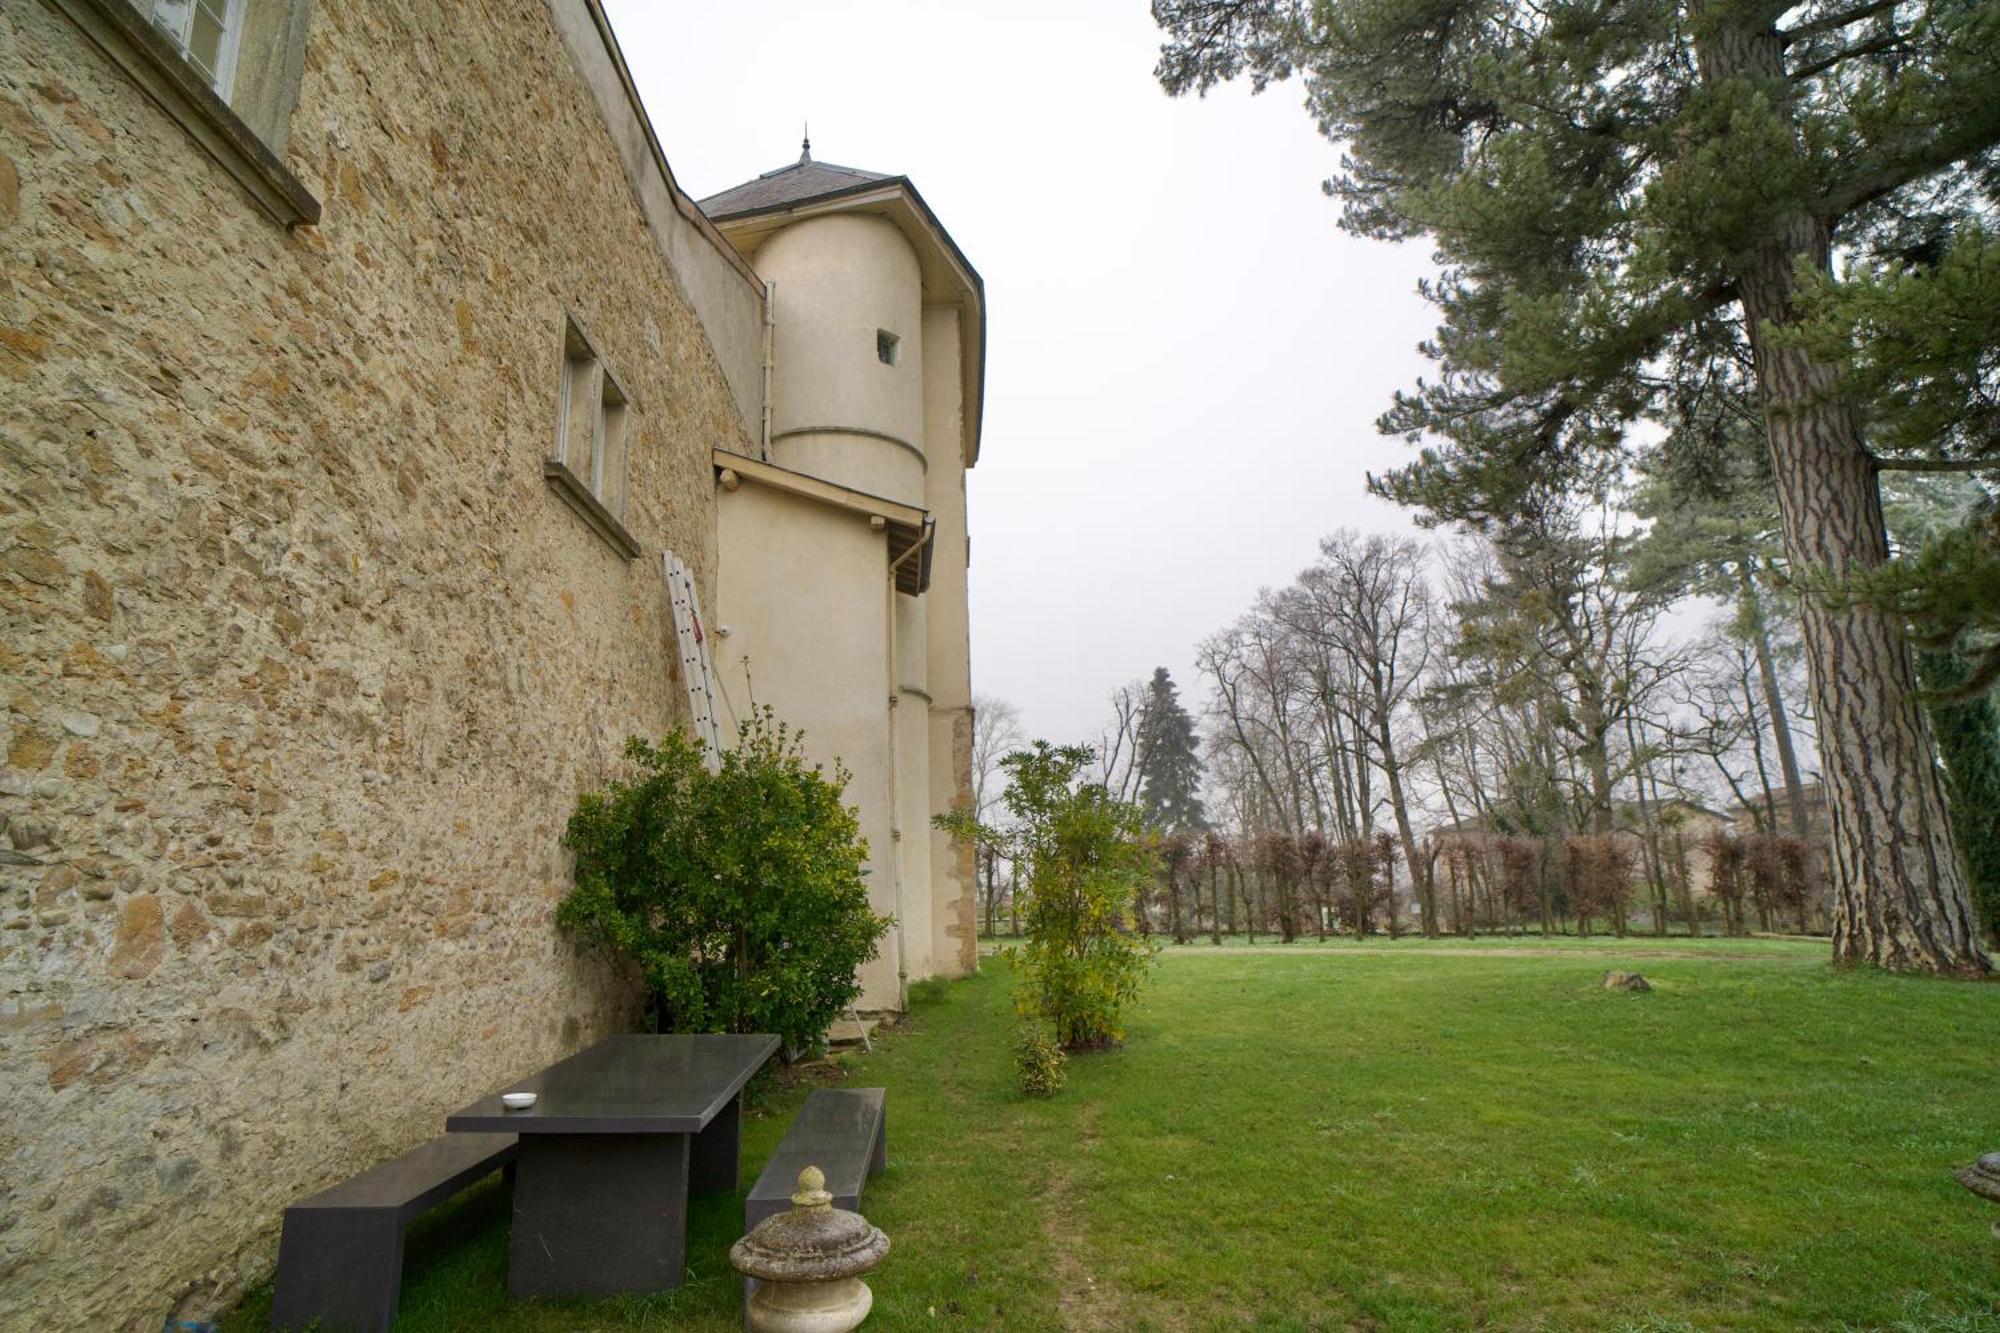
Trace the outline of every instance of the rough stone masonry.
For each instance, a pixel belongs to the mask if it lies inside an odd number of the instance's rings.
[[[657,552],[671,546],[713,591],[712,445],[740,441],[743,419],[545,0],[442,5],[315,0],[285,165],[323,204],[319,225],[282,228],[50,3],[0,7],[0,744],[0,1328],[157,1330],[165,1314],[209,1311],[269,1267],[284,1204],[437,1131],[448,1108],[631,1020],[630,981],[558,936],[551,915],[569,875],[559,836],[578,790],[614,771],[625,736],[674,726],[681,712]],[[628,564],[547,486],[567,311],[587,329],[632,402],[628,529],[649,554]]]

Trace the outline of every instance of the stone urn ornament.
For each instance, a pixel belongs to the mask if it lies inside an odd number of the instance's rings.
[[[890,1250],[888,1237],[859,1214],[833,1207],[822,1170],[810,1165],[800,1172],[790,1210],[769,1217],[731,1247],[730,1261],[737,1270],[759,1284],[747,1303],[745,1318],[750,1333],[848,1333],[862,1323],[872,1308],[872,1292],[860,1275],[874,1268]]]
[[[1960,1183],[1971,1192],[1995,1203],[2000,1203],[2000,1150],[1982,1155],[1975,1163],[1957,1172],[1956,1176]],[[1996,1239],[2000,1239],[2000,1222],[1994,1222],[1992,1230]]]

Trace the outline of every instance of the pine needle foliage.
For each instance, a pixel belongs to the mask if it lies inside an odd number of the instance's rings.
[[[2000,945],[2000,708],[1989,694],[1964,699],[1959,692],[1971,670],[1964,660],[1947,652],[1927,651],[1919,655],[1919,668],[1925,684],[1933,693],[1930,714],[1946,776],[1947,796],[1951,806],[1955,843],[1963,860],[1974,900],[1988,938]]]

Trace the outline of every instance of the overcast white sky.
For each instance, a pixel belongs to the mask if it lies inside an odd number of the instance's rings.
[[[1331,528],[1405,529],[1404,515],[1362,494],[1363,475],[1406,459],[1405,445],[1376,435],[1372,421],[1424,366],[1414,347],[1436,322],[1414,291],[1428,252],[1361,241],[1335,230],[1336,206],[1319,188],[1338,160],[1287,84],[1256,98],[1233,86],[1202,100],[1168,100],[1151,75],[1159,40],[1144,0],[1066,0],[997,4],[836,0],[727,4],[608,0],[615,28],[672,168],[696,199],[797,159],[802,121],[810,121],[816,159],[911,178],[986,281],[990,333],[982,458],[971,478],[973,689],[1017,704],[1032,735],[1089,740],[1104,722],[1109,691],[1164,664],[1194,708],[1208,693],[1193,669],[1195,643],[1243,610],[1261,587],[1288,582]]]

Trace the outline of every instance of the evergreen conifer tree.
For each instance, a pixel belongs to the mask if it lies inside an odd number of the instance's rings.
[[[1539,492],[1568,492],[1616,467],[1628,427],[1682,386],[1740,374],[1760,405],[1786,553],[1802,584],[1837,584],[1888,560],[1877,476],[1884,463],[1863,438],[1869,404],[1815,337],[1808,320],[1834,283],[1834,246],[1888,263],[1942,253],[1991,203],[2000,153],[2000,4],[1947,0],[1155,0],[1154,15],[1168,35],[1157,74],[1170,92],[1194,91],[1246,72],[1257,85],[1303,72],[1311,114],[1348,151],[1328,189],[1343,202],[1345,228],[1384,239],[1429,238],[1445,268],[1424,291],[1442,309],[1443,326],[1427,348],[1444,373],[1397,398],[1382,427],[1425,444],[1416,462],[1373,483],[1435,522],[1501,522]],[[1933,741],[1900,617],[1860,599],[1806,596],[1800,610],[1832,819],[1836,959],[1972,976],[1989,971],[1951,834]]]
[[[1140,726],[1139,749],[1143,766],[1139,802],[1147,826],[1165,833],[1192,832],[1208,827],[1200,793],[1202,770],[1197,733],[1191,718],[1178,699],[1178,691],[1166,668],[1158,667],[1149,683]]]

